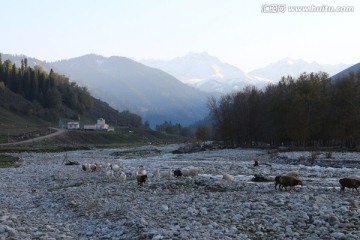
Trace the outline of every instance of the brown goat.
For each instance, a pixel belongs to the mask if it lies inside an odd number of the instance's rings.
[[[348,178],[343,178],[339,180],[339,182],[341,186],[340,192],[344,192],[346,187],[349,188],[351,188],[353,192],[354,188],[358,193],[358,189],[357,189],[360,185],[360,180]]]
[[[292,187],[294,190],[295,188],[295,186],[298,185],[303,185],[302,181],[294,177],[290,176],[283,175],[285,176],[279,176],[280,189],[290,187],[290,191]]]

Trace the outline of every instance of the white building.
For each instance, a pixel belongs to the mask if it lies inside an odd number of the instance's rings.
[[[67,129],[73,130],[77,129],[76,130],[80,128],[80,126],[79,122],[67,122]]]
[[[113,131],[113,128],[109,128],[109,125],[104,122],[106,121],[102,118],[101,118],[99,119],[98,119],[96,124],[92,125],[84,125],[84,129],[87,130],[98,130]]]

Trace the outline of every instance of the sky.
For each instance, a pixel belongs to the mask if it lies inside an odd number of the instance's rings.
[[[48,62],[76,57],[91,53],[106,56],[124,56],[139,61],[143,59],[159,59],[168,60],[185,55],[189,52],[206,52],[245,71],[253,70],[287,57],[325,64],[335,64],[339,63],[352,64],[360,62],[360,37],[358,25],[360,21],[360,1],[356,0],[276,0],[254,0],[250,1],[234,0],[36,0],[0,0],[1,11],[0,16],[0,52],[4,54],[23,54],[29,57],[34,57]],[[288,6],[354,6],[354,12],[290,12]],[[267,13],[273,4],[286,4],[285,12]]]

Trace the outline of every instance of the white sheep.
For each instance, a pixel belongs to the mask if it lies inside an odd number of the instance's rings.
[[[126,183],[126,179],[127,177],[125,173],[126,172],[121,171],[119,175],[120,181],[122,183]]]
[[[196,176],[200,173],[204,171],[203,170],[202,168],[190,166],[191,167],[188,167],[180,169],[181,172],[183,176],[188,177],[188,176],[192,177]]]
[[[174,170],[171,169],[167,170],[160,170],[159,173],[161,178],[164,178],[169,179],[173,177],[174,176],[173,171]]]
[[[106,175],[109,179],[114,177],[114,173],[112,169],[107,169],[106,171]]]
[[[224,180],[229,181],[234,181],[234,176],[230,174],[224,173],[222,173],[223,177]]]
[[[85,171],[90,171],[91,167],[92,166],[88,163],[85,163],[81,165],[82,170]]]
[[[113,178],[114,176],[114,172],[112,168],[112,165],[109,163],[108,163],[106,168],[106,172],[105,172],[107,177],[109,178]]]
[[[145,168],[141,165],[140,165],[137,171],[136,175],[147,175],[147,172]]]
[[[156,168],[156,170],[155,168],[152,174],[153,177],[159,177],[160,175],[160,169]]]
[[[94,171],[98,171],[102,170],[103,166],[102,164],[94,163],[92,164],[90,164],[90,170],[94,172]]]

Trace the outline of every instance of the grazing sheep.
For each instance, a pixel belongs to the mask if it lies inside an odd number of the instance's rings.
[[[152,176],[155,177],[161,176],[160,175],[160,171],[157,167],[156,169],[154,169]]]
[[[143,185],[146,181],[147,177],[147,173],[145,168],[141,165],[137,171],[136,178],[139,186],[143,186]]]
[[[90,168],[90,164],[86,163],[83,163],[85,164],[81,164],[83,165],[81,166],[83,171],[88,171],[92,168]]]
[[[298,185],[303,185],[302,181],[294,177],[285,175],[287,176],[280,176],[279,180],[280,184],[280,189],[290,187],[290,191],[292,187],[295,191],[295,186]]]
[[[111,168],[107,168],[106,172],[106,176],[109,178],[113,178],[114,177],[114,173],[112,169]]]
[[[94,163],[85,163],[81,165],[82,170],[85,171],[91,171],[93,172],[101,170],[103,167],[103,165],[102,164]],[[70,164],[68,165],[72,165],[74,164]]]
[[[126,172],[121,171],[119,175],[120,181],[122,183],[126,183],[126,179],[127,177],[125,173]]]
[[[105,173],[108,178],[113,178],[114,176],[114,172],[112,164],[108,163],[107,164],[106,168],[105,171],[106,169]]]
[[[173,173],[176,178],[183,176],[183,175],[180,169],[176,169],[176,171],[175,169]]]
[[[173,177],[174,176],[173,174],[173,170],[171,169],[167,170],[160,170],[160,177],[163,178],[169,179]]]
[[[222,173],[223,177],[224,180],[229,181],[234,181],[234,176],[226,173]]]
[[[114,172],[116,172],[120,171],[120,166],[116,164],[112,165],[111,165]]]
[[[196,176],[204,170],[201,168],[191,166],[189,167],[180,169],[180,172],[181,170],[183,176],[188,177],[188,176],[192,177]]]
[[[147,175],[147,172],[145,168],[141,165],[140,165],[137,171],[137,175]]]
[[[358,193],[358,189],[357,189],[360,185],[360,180],[348,178],[343,178],[339,180],[339,182],[341,186],[340,192],[344,192],[346,187],[349,188],[351,188],[353,192],[354,188]]]
[[[102,166],[101,164],[95,163],[94,164],[90,164],[90,170],[93,172],[101,170]]]

